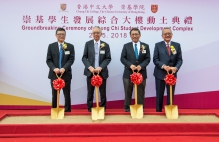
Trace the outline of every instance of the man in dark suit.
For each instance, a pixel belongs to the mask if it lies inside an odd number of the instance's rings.
[[[167,74],[167,72],[172,72],[176,78],[177,74],[177,73],[181,66],[183,61],[182,58],[182,56],[181,47],[179,43],[171,41],[172,36],[172,32],[170,28],[164,28],[162,32],[162,38],[165,40],[155,44],[154,54],[153,57],[153,61],[155,65],[154,72],[156,88],[156,111],[158,112],[162,112],[163,103],[163,99],[165,87],[166,86],[167,90],[167,105],[171,104],[170,103],[170,89],[169,85],[166,85],[165,83],[164,79]],[[172,88],[173,90],[173,96],[174,94],[175,88],[175,84]]]
[[[130,32],[130,36],[132,40],[133,41],[125,44],[124,44],[120,59],[123,65],[124,65],[123,82],[125,94],[124,108],[126,112],[130,112],[130,108],[129,105],[131,105],[131,100],[133,89],[133,84],[130,79],[130,75],[134,72],[132,71],[137,71],[142,74],[143,78],[143,82],[137,87],[138,91],[138,104],[142,104],[144,106],[145,91],[147,74],[146,68],[150,61],[150,54],[149,45],[145,43],[139,41],[139,40],[141,36],[140,30],[137,28],[132,28]]]
[[[93,73],[97,74],[98,73],[103,78],[103,82],[101,86],[99,87],[101,99],[101,102],[100,107],[105,107],[106,109],[106,100],[107,102],[106,95],[106,81],[109,75],[108,76],[108,71],[107,67],[111,60],[110,48],[108,44],[105,42],[100,40],[100,38],[102,34],[100,27],[96,26],[95,26],[92,31],[92,34],[94,39],[87,42],[86,43],[84,49],[83,57],[82,58],[82,62],[84,63],[85,67],[84,71],[84,75],[87,76],[87,92],[88,90],[87,97],[87,103],[88,111],[91,112],[91,108],[93,107],[93,96],[95,87],[91,85],[91,79],[93,75]]]
[[[46,62],[50,70],[49,69],[49,73],[48,78],[51,79],[52,95],[52,108],[56,108],[57,106],[57,92],[53,87],[53,80],[57,79],[56,74],[59,76],[62,75],[62,79],[65,81],[65,86],[63,89],[63,91],[65,99],[65,112],[71,112],[71,100],[70,95],[71,83],[72,75],[71,70],[72,72],[71,67],[75,59],[75,55],[74,46],[71,44],[64,41],[66,36],[66,32],[65,29],[61,28],[59,28],[56,30],[56,34],[57,42],[56,42],[49,44],[48,50],[47,53],[47,57]]]

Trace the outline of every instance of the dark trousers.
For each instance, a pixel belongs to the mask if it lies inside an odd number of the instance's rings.
[[[167,93],[167,105],[171,104],[170,103],[170,87],[168,84],[167,86],[164,80],[162,80],[155,78],[156,92],[156,111],[162,111],[163,103],[163,99],[165,88],[166,85]],[[172,103],[173,101],[175,88],[175,84],[173,87],[172,85]]]
[[[65,87],[62,89],[63,91],[64,96],[65,100],[65,112],[71,112],[71,99],[70,95],[71,85],[71,80],[69,81],[65,81]],[[57,89],[56,91],[53,87],[52,79],[51,81],[52,93],[52,108],[56,108],[57,106]]]
[[[87,96],[87,105],[88,109],[90,109],[94,106],[93,105],[94,91],[95,87],[91,85],[91,81],[92,75],[91,77],[87,77],[87,93],[88,91]],[[106,93],[106,80],[108,79],[103,79],[103,81],[100,87],[99,86],[100,98],[101,102],[99,106],[101,107],[105,107],[106,109],[106,100],[107,102]]]
[[[124,78],[123,77],[123,82],[125,94],[124,107],[124,109],[129,109],[130,104],[131,106],[132,94],[134,85],[131,81],[130,79]],[[146,80],[143,80],[143,82],[141,84],[137,85],[137,92],[138,98],[137,96],[138,101],[137,102],[138,104],[142,104],[144,108],[145,89],[146,85]]]

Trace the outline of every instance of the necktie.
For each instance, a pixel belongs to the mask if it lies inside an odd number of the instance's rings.
[[[62,55],[63,51],[62,48],[62,44],[60,44],[59,57],[59,68],[62,68]]]
[[[99,67],[99,52],[98,43],[95,43],[94,48],[95,46],[95,68]]]
[[[95,53],[97,54],[98,53],[97,51],[98,51],[98,43],[95,43]],[[97,53],[96,52],[97,52]]]
[[[168,43],[166,46],[168,53],[169,57],[170,55],[170,48]]]
[[[138,58],[138,53],[137,44],[135,44],[135,54],[137,60]]]

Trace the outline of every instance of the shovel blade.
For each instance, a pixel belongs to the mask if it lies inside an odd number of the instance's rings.
[[[51,111],[51,119],[63,119],[64,117],[64,108],[52,108]]]
[[[98,119],[104,119],[105,112],[105,108],[103,107],[99,107],[98,110]]]
[[[136,118],[137,114],[137,109],[135,105],[130,105],[130,110],[131,116],[132,118]]]
[[[91,114],[92,120],[97,120],[98,118],[98,109],[96,108],[92,108]]]
[[[95,107],[97,108],[92,108],[92,113],[91,111],[92,116],[92,120],[104,119],[105,114],[105,110],[104,107]]]
[[[176,105],[166,105],[165,107],[165,111],[167,119],[178,119],[178,106]]]
[[[134,118],[140,119],[143,118],[143,105],[130,105],[130,107],[131,117]]]

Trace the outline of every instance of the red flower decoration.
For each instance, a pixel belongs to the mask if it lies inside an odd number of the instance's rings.
[[[99,87],[102,83],[103,80],[101,76],[97,75],[94,75],[91,79],[91,84],[92,86],[96,86]]]
[[[65,87],[65,81],[63,79],[59,78],[53,81],[53,88],[56,90],[60,90]]]
[[[143,79],[143,77],[141,73],[137,73],[135,72],[131,75],[130,76],[131,81],[133,84],[137,84],[138,85],[142,83]]]
[[[170,74],[167,74],[164,79],[165,83],[171,86],[175,85],[176,81],[177,81],[174,75]]]

